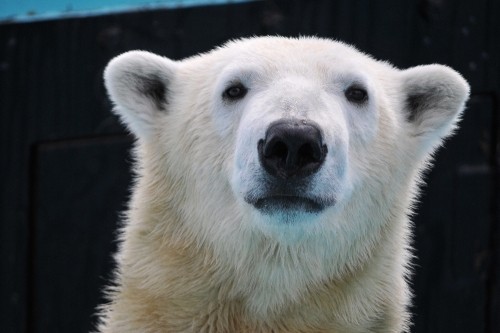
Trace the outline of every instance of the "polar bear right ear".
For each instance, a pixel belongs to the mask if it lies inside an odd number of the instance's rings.
[[[423,151],[430,152],[437,146],[441,144],[442,140],[453,132],[464,108],[469,96],[470,88],[468,84],[460,74],[447,66],[441,65],[424,65],[411,68],[402,72],[402,83],[400,86],[404,96],[406,117],[413,130],[411,135],[420,141]]]
[[[177,63],[169,59],[144,51],[131,51],[116,57],[110,61],[104,72],[105,85],[110,98],[115,106],[114,111],[134,134],[138,137],[144,137],[150,134],[157,118],[167,111],[169,86],[173,80],[177,67]]]

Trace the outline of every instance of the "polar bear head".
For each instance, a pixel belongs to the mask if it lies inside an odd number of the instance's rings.
[[[179,221],[206,240],[248,232],[285,241],[336,234],[339,243],[379,233],[393,219],[404,219],[414,195],[420,172],[426,165],[430,155],[454,129],[468,96],[469,87],[460,75],[446,66],[430,65],[401,70],[370,57],[343,43],[314,38],[291,39],[278,37],[266,37],[233,41],[208,53],[177,61],[142,51],[128,52],[112,60],[105,71],[105,83],[118,115],[138,139],[137,152],[141,199],[155,203],[158,210],[173,209]]]

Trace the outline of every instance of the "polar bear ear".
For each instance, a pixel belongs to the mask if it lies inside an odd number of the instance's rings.
[[[169,88],[176,71],[177,63],[169,59],[144,51],[131,51],[111,59],[104,72],[105,85],[110,98],[115,106],[114,111],[137,137],[144,137],[151,133],[152,129],[158,118],[167,111],[168,97]]]
[[[403,78],[402,90],[404,97],[406,117],[413,131],[412,136],[422,139],[425,150],[431,149],[441,143],[442,139],[451,134],[460,118],[460,116],[465,107],[465,103],[468,98],[470,89],[468,84],[459,73],[446,66],[440,65],[425,65],[411,68],[402,72]]]

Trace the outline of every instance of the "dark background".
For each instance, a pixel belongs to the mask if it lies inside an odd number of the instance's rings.
[[[117,222],[127,200],[130,181],[130,148],[132,141],[113,115],[102,84],[102,69],[112,57],[130,49],[144,49],[177,59],[207,50],[231,38],[266,34],[313,35],[343,40],[381,59],[387,60],[402,68],[425,63],[448,64],[462,73],[472,86],[472,96],[459,131],[436,156],[436,165],[428,174],[415,219],[415,270],[413,286],[415,292],[413,332],[500,333],[500,219],[499,190],[500,1],[404,0],[295,0],[291,1],[263,1],[234,5],[200,7],[18,24],[0,24],[0,185],[0,324],[2,332],[88,332],[95,322],[94,309],[101,299],[101,288],[109,278]]]

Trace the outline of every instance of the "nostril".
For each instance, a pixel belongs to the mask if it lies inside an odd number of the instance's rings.
[[[320,156],[318,145],[314,145],[310,143],[307,143],[302,145],[299,149],[297,153],[298,157],[298,165],[301,166],[307,165],[307,164],[316,162],[319,160]]]
[[[272,140],[266,143],[262,139],[259,143],[259,150],[262,154],[261,158],[261,162],[264,162],[267,170],[282,170],[286,169],[287,161],[289,154],[288,147],[284,142],[276,140]]]
[[[288,150],[287,146],[284,142],[280,141],[276,141],[271,144],[266,145],[264,153],[264,156],[277,159],[286,160],[288,154]]]

